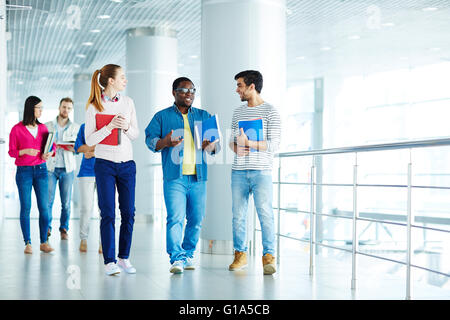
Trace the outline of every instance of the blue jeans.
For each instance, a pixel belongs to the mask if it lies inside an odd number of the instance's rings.
[[[55,195],[57,183],[59,179],[59,187],[61,203],[60,227],[59,230],[62,231],[62,229],[69,230],[69,222],[71,207],[70,208],[72,194],[72,190],[74,178],[74,171],[66,172],[65,168],[55,168],[54,172],[48,171],[48,192],[49,204],[48,208],[49,214],[49,229],[51,229],[52,217],[52,211]]]
[[[100,209],[101,221],[100,225],[101,239],[103,251],[104,263],[116,262],[115,255],[115,191],[117,186],[119,205],[121,215],[121,221],[119,237],[119,246],[118,257],[122,259],[129,259],[131,244],[135,213],[135,196],[136,174],[136,163],[132,160],[130,161],[117,163],[99,158],[96,158],[94,168],[96,179],[98,199],[98,204]]]
[[[273,192],[272,177],[272,172],[269,170],[232,170],[231,189],[232,187],[232,210],[233,216],[232,220],[233,234],[233,243],[235,251],[243,252],[247,252],[247,226],[248,204],[249,195],[253,193],[254,202],[260,223],[262,232],[263,256],[267,253],[274,255],[275,249],[274,217],[272,203]]]
[[[30,215],[32,200],[32,187],[34,187],[39,213],[40,242],[44,244],[47,240],[47,234],[49,222],[48,205],[48,183],[47,168],[45,163],[33,166],[18,166],[16,174],[16,182],[18,189],[20,204],[20,224],[25,244],[27,243],[31,243],[30,234]]]
[[[171,264],[178,260],[184,260],[189,257],[192,258],[200,235],[202,221],[205,213],[206,203],[206,181],[197,181],[196,175],[183,175],[180,178],[167,181],[165,180],[163,184],[165,204],[167,211],[166,236],[167,253],[169,254]],[[185,218],[187,220],[183,238],[183,223]]]

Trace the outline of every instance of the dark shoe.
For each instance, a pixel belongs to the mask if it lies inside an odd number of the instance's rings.
[[[61,240],[68,240],[68,234],[66,229],[62,229],[60,232],[61,234]]]

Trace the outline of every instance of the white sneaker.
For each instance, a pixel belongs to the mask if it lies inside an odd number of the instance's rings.
[[[172,273],[177,274],[183,273],[184,267],[184,261],[180,260],[176,260],[172,265],[169,271]]]
[[[105,265],[105,271],[106,275],[112,275],[119,274],[121,272],[119,267],[118,267],[116,263],[112,262]]]
[[[130,274],[134,274],[136,273],[136,269],[132,266],[129,260],[130,259],[123,259],[119,258],[118,261],[117,265],[125,271],[126,273]]]
[[[185,264],[184,269],[187,270],[195,270],[195,266],[194,259],[192,258],[187,257],[185,261]]]

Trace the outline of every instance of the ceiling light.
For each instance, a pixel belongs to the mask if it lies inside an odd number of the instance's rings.
[[[86,55],[82,54],[77,54],[76,57],[80,58],[84,58],[82,59],[86,58]]]
[[[110,0],[113,2],[117,3],[121,3],[124,1],[122,0]]]
[[[182,63],[178,63],[179,68],[180,67],[183,67],[185,65]]]
[[[442,48],[435,47],[434,48],[430,48],[429,50],[435,52],[442,50],[440,49]]]
[[[78,64],[73,64],[74,69],[75,68],[79,68],[81,66]]]
[[[92,29],[94,30],[90,30],[90,32],[94,33],[98,33],[102,31],[98,29]]]
[[[358,35],[351,35],[353,36],[349,36],[348,39],[351,40],[356,40],[360,39],[360,36]]]
[[[190,55],[189,57],[193,59],[197,59],[198,57],[198,55]]]
[[[435,11],[439,9],[435,7],[434,7],[428,7],[421,10],[426,11]]]
[[[97,18],[102,19],[108,19],[111,17],[108,15],[100,15],[98,16],[97,17]]]
[[[25,83],[22,81],[18,81],[17,84],[22,85]]]
[[[409,60],[409,58],[404,56],[399,58],[401,59],[399,60]]]
[[[93,42],[85,42],[81,44],[84,46],[92,46],[93,44]]]
[[[303,56],[300,56],[296,57],[296,60],[303,60],[306,58]]]
[[[380,24],[385,27],[390,27],[395,26],[395,24],[391,22],[386,23]]]
[[[291,15],[293,12],[293,10],[291,9],[286,8],[286,13],[287,15]]]
[[[319,50],[323,51],[327,51],[331,50],[331,48],[326,46],[324,47],[323,47]]]

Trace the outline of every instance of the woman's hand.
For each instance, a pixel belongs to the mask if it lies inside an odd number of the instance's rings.
[[[55,151],[52,151],[41,155],[42,160],[46,161],[51,157],[52,157]]]
[[[23,149],[19,151],[19,156],[22,156],[26,154],[32,156],[36,156],[40,151],[36,149],[30,148],[25,148],[27,149]]]
[[[119,114],[115,116],[107,126],[110,131],[111,131],[116,128],[126,130],[128,130],[129,126],[129,125],[124,116],[120,114]]]

